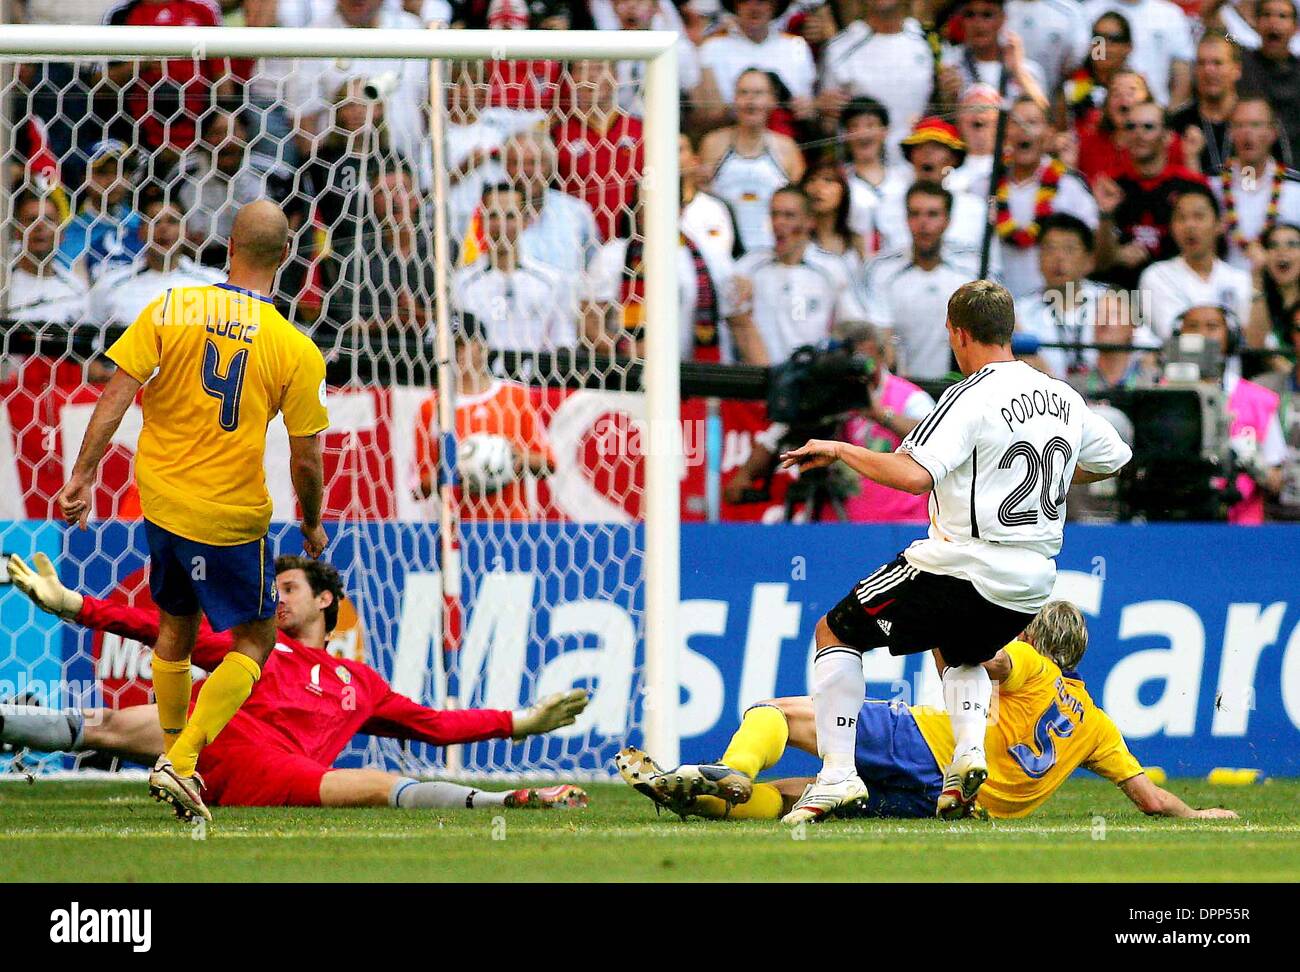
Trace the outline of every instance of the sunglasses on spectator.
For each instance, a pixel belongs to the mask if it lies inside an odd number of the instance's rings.
[[[1162,126],[1158,123],[1154,122],[1127,122],[1124,126],[1124,130],[1129,132],[1141,130],[1147,133],[1153,133],[1161,130]]]
[[[1127,34],[1098,32],[1094,34],[1094,41],[1099,40],[1116,44],[1131,44],[1131,39]]]

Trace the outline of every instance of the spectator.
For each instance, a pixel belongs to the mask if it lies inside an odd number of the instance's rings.
[[[1257,7],[1256,27],[1261,41],[1259,49],[1246,52],[1242,59],[1242,73],[1239,89],[1241,96],[1264,97],[1272,107],[1276,117],[1282,119],[1284,124],[1283,141],[1290,155],[1282,157],[1292,165],[1300,161],[1300,59],[1290,50],[1297,34],[1297,12],[1291,0],[1260,0]]]
[[[966,147],[954,126],[938,117],[922,120],[903,143],[903,151],[912,168],[913,181],[942,182],[965,161]],[[979,250],[989,221],[987,198],[978,198],[967,192],[953,192],[945,241],[950,247]],[[882,254],[910,247],[905,195],[909,181],[877,205],[872,212],[872,226]],[[992,250],[992,266],[996,268],[1000,262],[996,242]]]
[[[93,285],[88,296],[89,316],[92,321],[130,326],[146,306],[161,294],[173,287],[210,285],[224,280],[224,274],[202,267],[184,254],[183,215],[178,207],[161,196],[156,196],[144,205],[139,231],[143,248],[133,263],[105,271]]]
[[[680,353],[682,360],[729,363],[738,360],[750,364],[768,364],[765,351],[750,314],[741,312],[734,262],[729,253],[703,249],[685,231],[680,235],[676,263],[676,276],[680,332]],[[630,239],[615,239],[604,245],[595,262],[592,275],[592,298],[603,328],[618,334],[628,353],[638,358],[644,355],[645,302],[644,239],[639,233]],[[682,199],[687,197],[683,186]]]
[[[1282,485],[1282,466],[1288,456],[1279,416],[1280,399],[1276,393],[1252,381],[1240,377],[1240,371],[1230,360],[1221,379],[1207,376],[1206,381],[1221,382],[1226,395],[1230,442],[1237,466],[1244,470],[1236,475],[1234,485],[1242,498],[1229,508],[1228,523],[1258,526],[1264,522],[1265,496],[1277,497]],[[1228,319],[1228,313],[1219,304],[1194,302],[1177,320],[1178,333],[1183,335],[1200,334],[1207,342],[1218,346],[1226,357],[1233,354],[1233,346],[1237,337]]]
[[[58,252],[59,261],[65,269],[74,270],[78,265],[92,284],[106,268],[130,263],[140,251],[142,238],[138,233],[140,214],[133,210],[130,199],[136,168],[134,155],[123,142],[105,139],[93,147],[88,167],[88,180],[79,200],[77,214],[64,229]]]
[[[490,85],[482,63],[459,61],[451,64],[451,82],[448,92],[448,114],[446,132],[449,191],[449,231],[455,239],[464,235],[479,203],[484,186],[506,180],[506,175],[501,158],[501,151],[508,137],[530,129],[544,129],[546,114],[539,110],[523,110],[489,106]]]
[[[1092,26],[1088,54],[1081,65],[1064,83],[1057,97],[1058,116],[1069,118],[1071,126],[1081,140],[1086,132],[1094,131],[1104,118],[1104,109],[1111,83],[1121,71],[1132,70],[1127,63],[1132,51],[1132,33],[1128,19],[1116,10],[1101,15]],[[1137,72],[1133,72],[1140,80],[1146,97],[1150,97],[1145,82]]]
[[[157,178],[170,165],[166,162],[190,146],[196,137],[198,120],[216,102],[234,98],[235,86],[229,59],[202,59],[186,57],[161,61],[151,60],[107,63],[107,78],[121,93],[127,113],[137,124],[131,132],[139,146],[153,152],[163,150],[150,175]],[[221,27],[221,6],[213,0],[121,0],[104,14],[104,24],[118,26]]]
[[[1001,245],[1002,273],[1006,285],[1015,298],[1037,291],[1043,284],[1037,251],[1041,219],[1052,213],[1067,213],[1077,217],[1095,231],[1098,222],[1097,205],[1082,178],[1067,169],[1063,162],[1046,154],[1050,133],[1047,117],[1041,106],[1026,96],[1015,103],[1008,120],[1006,133],[1009,150],[1009,159],[1005,174],[995,188],[996,226]]]
[[[323,328],[318,325],[317,334],[355,329],[372,333],[407,330],[425,334],[430,324],[437,291],[433,260],[433,243],[427,221],[419,216],[423,203],[414,171],[407,163],[394,166],[374,166],[369,172],[370,201],[365,233],[366,244],[358,251],[352,251],[344,265],[342,283],[330,292]]]
[[[485,189],[482,202],[487,249],[478,260],[454,273],[451,288],[454,309],[475,316],[487,330],[487,342],[492,349],[537,352],[573,347],[577,342],[577,309],[575,296],[559,272],[521,253],[520,239],[524,220],[524,191],[505,182]],[[590,335],[593,344],[601,335]]]
[[[182,159],[176,191],[179,203],[187,215],[186,223],[189,240],[205,265],[223,268],[226,262],[226,247],[236,211],[249,202],[265,198],[282,203],[289,197],[289,187],[268,169],[265,159],[250,155],[248,128],[239,115],[216,108],[203,118],[200,137]],[[293,223],[301,224],[301,213],[294,213]]]
[[[1156,383],[1157,374],[1152,355],[1139,345],[1141,335],[1150,333],[1146,329],[1137,327],[1133,319],[1133,303],[1132,294],[1110,290],[1102,292],[1097,300],[1092,342],[1103,345],[1125,345],[1124,349],[1107,349],[1098,351],[1082,382],[1076,382],[1088,396],[1100,396],[1111,390],[1150,386]]]
[[[964,161],[944,179],[945,186],[955,193],[966,193],[978,199],[987,199],[989,195],[998,112],[1001,101],[996,91],[987,85],[977,84],[969,87],[963,95],[957,111],[957,128],[967,150]],[[1045,0],[1033,0],[1035,4]]]
[[[851,99],[867,99],[884,106],[884,123],[889,126],[886,157],[891,164],[901,162],[900,142],[923,115],[933,93],[934,57],[920,24],[908,14],[908,4],[903,0],[864,0],[864,19],[851,22],[827,44],[822,54],[818,110],[828,123],[838,120],[846,130],[850,120],[843,112]]]
[[[964,39],[962,44],[948,47],[943,53],[939,79],[939,88],[944,103],[955,104],[972,84],[986,84],[1007,98],[1016,99],[1024,95],[1039,103],[1045,111],[1048,107],[1044,69],[1025,55],[1023,41],[1014,31],[1007,30],[1003,0],[965,0],[961,8]]]
[[[679,170],[681,174],[681,230],[706,256],[712,265],[733,261],[742,253],[734,212],[724,201],[700,188],[701,179],[708,177],[703,171],[700,159],[689,136],[682,134],[679,138]]]
[[[59,215],[53,200],[28,189],[21,189],[13,196],[12,209],[17,250],[10,267],[4,314],[10,319],[22,322],[49,323],[76,323],[85,319],[87,310],[87,287],[84,281],[60,265],[55,256],[59,238]]]
[[[1185,160],[1188,167],[1211,177],[1219,173],[1229,154],[1228,122],[1238,101],[1237,86],[1242,74],[1240,51],[1225,34],[1209,31],[1198,42],[1194,75],[1194,98],[1172,115],[1169,121],[1170,128],[1182,135],[1185,145]]]
[[[1049,93],[1057,91],[1074,70],[1089,58],[1091,33],[1080,6],[1075,0],[1006,0],[1005,6],[1007,27],[1022,39],[1026,57],[1041,67],[1044,73],[1044,92]]]
[[[1246,335],[1248,346],[1255,348],[1274,347],[1289,348],[1300,307],[1300,225],[1278,222],[1264,231],[1260,239],[1264,253],[1264,260],[1253,273],[1254,286],[1251,312]]]
[[[544,132],[524,131],[509,138],[504,147],[506,181],[523,191],[526,226],[521,235],[523,255],[551,266],[578,283],[585,274],[600,245],[594,214],[585,201],[551,187],[556,168],[556,148]]]
[[[790,137],[768,130],[767,122],[776,106],[775,84],[765,70],[751,69],[742,73],[736,84],[736,125],[708,133],[701,142],[701,165],[710,173],[709,190],[731,206],[736,216],[741,246],[746,252],[773,246],[769,209],[773,194],[784,185],[802,179],[805,164],[798,147]]]
[[[1091,227],[1077,217],[1066,213],[1053,213],[1040,221],[1040,237],[1037,254],[1043,286],[1034,293],[1022,296],[1016,300],[1016,329],[1045,343],[1085,344],[1094,342],[1093,330],[1103,289],[1086,278],[1093,268],[1094,235]],[[1037,354],[1036,365],[1058,378],[1085,373],[1096,362],[1097,354],[1094,350],[1043,348]]]
[[[778,190],[771,198],[771,216],[774,239],[774,248],[750,251],[736,263],[736,275],[750,287],[752,308],[741,307],[741,312],[749,311],[772,364],[784,363],[796,348],[824,341],[837,321],[862,320],[867,318],[841,262],[816,253],[809,241],[813,223],[810,203],[804,191],[793,184]]]
[[[1084,18],[1093,23],[1106,11],[1119,11],[1126,17],[1133,30],[1133,51],[1129,61],[1131,66],[1145,77],[1153,98],[1162,106],[1178,106],[1189,100],[1191,94],[1190,65],[1194,58],[1192,34],[1188,19],[1181,8],[1170,0],[1086,0],[1083,5]]]
[[[812,166],[800,184],[810,201],[813,223],[811,238],[813,252],[844,261],[846,271],[851,279],[857,279],[861,272],[866,255],[862,239],[849,228],[850,190],[841,166],[829,159]]]
[[[638,117],[644,116],[644,84],[645,62],[636,60],[616,62],[615,69],[617,84],[617,104],[621,110]],[[677,43],[678,81],[683,106],[696,103],[708,96],[708,92],[700,90],[701,70],[697,48],[684,33],[680,33]],[[613,0],[611,7],[617,23],[615,29],[628,30],[644,30],[655,29],[655,23],[662,18],[659,4],[654,0]],[[680,31],[681,25],[679,19],[675,29]]]
[[[1250,273],[1225,263],[1216,256],[1223,229],[1219,206],[1212,192],[1204,185],[1187,186],[1173,198],[1169,235],[1178,256],[1152,264],[1141,275],[1139,282],[1147,322],[1162,343],[1174,333],[1176,320],[1186,308],[1203,304],[1211,304],[1228,309],[1234,329],[1240,329],[1248,319],[1253,289]]]
[[[1100,176],[1116,177],[1128,167],[1132,161],[1127,149],[1125,130],[1129,113],[1134,106],[1152,101],[1145,79],[1136,72],[1124,68],[1112,78],[1100,115],[1081,123],[1076,132],[1078,139],[1078,168],[1090,184],[1094,185]],[[1170,161],[1178,161],[1181,157],[1172,138],[1168,149]]]
[[[299,61],[285,93],[293,110],[303,155],[311,155],[318,136],[330,122],[331,108],[338,104],[337,93],[347,83],[360,79],[363,87],[369,81],[371,100],[380,101],[394,151],[408,159],[419,160],[421,185],[427,185],[431,173],[428,168],[429,152],[424,118],[428,103],[428,62],[416,59],[366,58],[336,59],[310,58]],[[423,26],[414,14],[385,5],[382,0],[341,0],[325,15],[312,20],[310,27],[354,30],[378,28],[416,30]]]
[[[910,378],[939,379],[953,369],[946,327],[948,299],[956,289],[973,278],[978,261],[978,251],[957,249],[945,240],[954,196],[935,181],[918,181],[906,192],[905,201],[910,242],[907,249],[878,257],[866,268],[865,301],[871,321],[890,333],[891,353],[885,356],[892,368]]]
[[[886,156],[886,146],[890,120],[888,110],[873,98],[849,101],[841,111],[842,138],[848,154],[847,174],[850,190],[849,228],[857,235],[871,237],[869,249],[874,252],[879,243],[874,239],[872,211],[885,197],[904,192],[911,179],[908,165],[888,163]]]
[[[1205,180],[1198,174],[1171,162],[1169,152],[1171,137],[1165,125],[1164,111],[1155,102],[1146,102],[1130,107],[1123,127],[1130,161],[1116,179],[1099,175],[1093,186],[1100,213],[1098,263],[1111,283],[1123,289],[1132,289],[1142,271],[1155,260],[1168,260],[1175,255],[1175,245],[1170,235],[1170,221],[1174,200],[1181,194],[1195,187],[1205,189]]]
[[[789,108],[795,119],[810,120],[816,115],[816,107],[812,99],[817,74],[811,52],[803,38],[782,32],[772,21],[786,12],[791,0],[723,0],[723,7],[735,16],[731,30],[707,39],[700,49],[703,86],[700,96],[709,98],[712,104],[701,105],[696,115],[696,124],[702,130],[717,128],[739,118],[732,106],[736,103],[738,83],[742,75],[751,69],[769,72],[779,79],[789,97]]]
[[[1224,211],[1228,244],[1227,260],[1234,265],[1248,271],[1263,264],[1264,253],[1260,238],[1263,231],[1278,222],[1300,223],[1300,174],[1288,170],[1273,158],[1272,151],[1277,140],[1277,126],[1272,108],[1264,98],[1248,97],[1238,101],[1230,119],[1229,137],[1233,152],[1220,174],[1211,184]]]
[[[549,476],[555,470],[555,460],[546,437],[544,423],[534,407],[527,386],[494,378],[487,365],[488,336],[483,326],[471,315],[461,315],[454,333],[456,361],[455,436],[460,443],[475,434],[502,436],[510,442],[518,478],[493,493],[463,482],[457,488],[461,518],[516,521],[535,519],[529,500],[526,479]],[[438,400],[436,390],[421,404],[415,434],[415,453],[419,480],[418,495],[425,498],[432,495],[438,481],[440,434],[438,422]]]
[[[607,62],[581,61],[572,67],[573,111],[556,126],[552,134],[558,153],[556,169],[562,190],[586,202],[594,213],[601,240],[612,239],[631,216],[644,166],[644,141],[641,121],[619,110],[615,103],[616,84],[612,68]]]

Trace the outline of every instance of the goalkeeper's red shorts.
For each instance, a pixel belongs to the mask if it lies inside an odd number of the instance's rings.
[[[219,737],[201,752],[198,769],[206,784],[204,799],[215,806],[321,806],[320,785],[322,777],[332,768],[301,755],[269,748],[244,745],[223,745]]]

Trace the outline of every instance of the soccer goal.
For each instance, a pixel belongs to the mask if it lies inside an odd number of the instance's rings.
[[[145,538],[130,466],[140,414],[129,415],[102,471],[89,531],[56,523],[53,504],[108,370],[100,353],[154,295],[171,286],[222,279],[232,213],[252,198],[274,198],[291,220],[290,254],[279,276],[276,304],[323,348],[329,368],[325,519],[346,591],[330,650],[372,665],[399,691],[435,707],[519,708],[552,691],[586,686],[593,700],[577,726],[519,744],[493,740],[444,751],[419,743],[370,736],[346,750],[341,763],[460,774],[608,775],[618,747],[639,741],[669,765],[677,760],[678,487],[681,471],[678,371],[678,94],[672,33],[600,32],[4,26],[0,33],[0,218],[4,259],[0,264],[0,542],[6,555],[48,553],[65,583],[88,595],[149,606]],[[0,588],[0,697],[48,705],[116,708],[150,701],[149,651],[111,632],[89,632],[42,614],[8,585]],[[271,535],[280,554],[301,553],[282,422],[271,424],[265,476],[276,508]],[[0,772],[65,770],[103,762],[15,751],[0,754]]]

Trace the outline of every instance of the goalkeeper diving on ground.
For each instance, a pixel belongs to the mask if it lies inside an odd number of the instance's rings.
[[[499,738],[521,739],[573,724],[589,701],[582,689],[553,694],[525,710],[434,710],[393,691],[379,673],[363,664],[336,658],[323,648],[337,620],[344,589],[338,573],[330,564],[303,557],[279,556],[275,562],[277,643],[248,699],[221,732],[199,753],[197,780],[215,805],[437,808],[515,808],[586,807],[587,794],[572,784],[494,792],[443,781],[424,781],[377,769],[336,769],[331,766],[356,733],[441,745]],[[97,751],[152,765],[165,748],[155,704],[118,709],[61,710],[0,703],[0,742],[46,752]],[[41,609],[82,626],[153,644],[159,632],[159,613],[83,595],[62,585],[52,562],[43,554],[35,555],[35,570],[16,554],[7,561],[12,582]],[[213,671],[232,649],[233,635],[202,628],[198,632],[192,661],[200,668]]]
[[[1209,819],[1236,818],[1234,811],[1218,808],[1194,809],[1153,782],[1130,752],[1117,726],[1093,701],[1076,669],[1087,648],[1088,632],[1082,612],[1066,601],[1048,602],[1017,640],[1000,649],[984,666],[998,687],[984,736],[989,775],[967,815],[1012,818],[1027,816],[1039,807],[1081,766],[1116,784],[1137,807],[1148,815]],[[658,805],[679,814],[715,818],[776,820],[789,811],[808,783],[806,778],[756,782],[759,773],[775,765],[788,747],[819,755],[812,698],[806,696],[765,701],[748,709],[721,760],[714,764],[686,764],[665,772],[638,748],[623,749],[617,761],[623,779]],[[933,817],[943,783],[942,770],[951,760],[955,741],[947,712],[935,708],[867,699],[863,703],[856,723],[856,768],[868,791],[863,814],[891,818]]]

